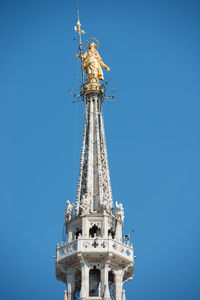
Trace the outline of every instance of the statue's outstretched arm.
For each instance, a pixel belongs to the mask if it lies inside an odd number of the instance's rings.
[[[103,61],[100,55],[99,54],[98,52],[98,56],[99,62],[101,66],[102,67],[108,71],[110,71],[110,69]]]
[[[100,61],[100,65],[105,69],[108,71],[110,71],[110,69],[106,64],[105,65],[103,61]]]

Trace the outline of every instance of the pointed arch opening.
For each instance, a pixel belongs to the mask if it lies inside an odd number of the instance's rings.
[[[108,236],[111,236],[113,240],[115,237],[115,230],[114,232],[113,228],[110,228],[108,231]]]
[[[78,239],[81,235],[82,237],[82,229],[80,228],[76,228],[75,235],[75,239]]]
[[[90,237],[94,238],[96,236],[97,237],[101,235],[101,231],[100,227],[98,227],[95,223],[91,228],[90,226],[89,233],[89,237]]]
[[[111,299],[114,300],[115,298],[115,275],[113,271],[112,270],[108,272],[108,283],[110,295]]]
[[[95,267],[97,266],[94,266],[91,270],[90,268],[89,275],[89,296],[92,297],[96,297],[100,296],[100,270]]]
[[[76,300],[80,299],[81,282],[81,270],[77,270],[74,275],[75,277],[74,276],[75,280],[75,285],[74,296],[74,300]]]

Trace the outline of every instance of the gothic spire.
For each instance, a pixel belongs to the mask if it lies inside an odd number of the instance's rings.
[[[101,109],[102,97],[100,92],[91,91],[85,94],[85,119],[80,166],[78,187],[76,205],[76,215],[92,212],[102,212],[102,210],[111,211],[113,206],[109,171],[105,136],[103,120]]]
[[[124,219],[124,211],[122,203],[116,203],[115,211],[113,211],[113,205],[105,136],[102,112],[102,104],[105,97],[103,86],[100,81],[104,79],[102,68],[109,71],[110,69],[102,60],[97,50],[100,43],[92,37],[92,43],[89,38],[87,44],[88,49],[84,54],[79,45],[79,52],[77,55],[81,60],[83,79],[86,72],[87,83],[82,82],[81,93],[85,106],[85,118],[79,175],[77,195],[75,211],[77,216],[73,215],[74,203],[66,202],[67,206],[65,213],[65,225],[67,240],[61,242],[61,245],[57,244],[56,253],[56,278],[67,284],[67,294],[65,294],[64,300],[88,300],[92,298],[103,300],[125,300],[125,294],[123,291],[123,283],[132,278],[133,274],[134,255],[133,248],[130,244],[129,238],[124,239],[122,234]],[[81,36],[80,22],[78,21],[76,29]]]

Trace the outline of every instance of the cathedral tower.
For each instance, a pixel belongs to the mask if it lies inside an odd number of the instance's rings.
[[[56,278],[66,284],[67,288],[64,295],[64,300],[74,300],[78,299],[83,300],[126,300],[125,291],[122,284],[133,277],[133,273],[134,257],[133,248],[128,238],[122,240],[122,234],[124,218],[124,210],[122,204],[115,203],[115,209],[113,203],[108,161],[105,134],[102,113],[102,105],[105,95],[103,87],[100,82],[103,78],[102,67],[108,71],[111,69],[104,64],[98,52],[98,42],[95,38],[92,43],[90,38],[87,43],[88,49],[84,54],[81,39],[82,32],[79,19],[75,29],[79,34],[79,54],[75,55],[81,60],[83,85],[81,91],[85,107],[85,118],[78,185],[76,202],[75,206],[68,201],[65,213],[65,223],[67,235],[67,241],[57,245],[56,252]],[[85,71],[87,82],[84,81]]]

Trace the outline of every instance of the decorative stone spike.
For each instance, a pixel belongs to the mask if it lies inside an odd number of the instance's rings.
[[[125,291],[125,289],[123,289],[122,296],[122,300],[126,300]]]
[[[64,290],[64,300],[68,300],[67,294],[67,290]]]

